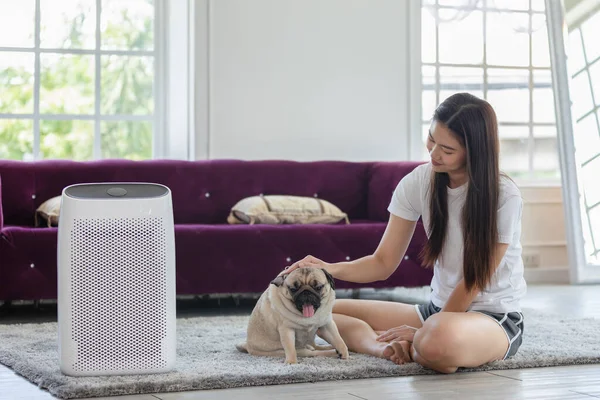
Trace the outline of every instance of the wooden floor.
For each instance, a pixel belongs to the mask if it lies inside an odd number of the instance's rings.
[[[375,399],[379,400],[394,399],[585,399],[600,398],[600,365],[589,365],[513,370],[406,377],[338,381],[205,391],[112,397],[109,399],[146,400],[174,400],[209,399],[213,400],[292,399]],[[600,318],[600,286],[530,285],[528,295],[523,303],[524,307],[556,312],[574,316]],[[53,399],[51,395],[18,376],[9,369],[0,365],[0,399],[22,400]]]

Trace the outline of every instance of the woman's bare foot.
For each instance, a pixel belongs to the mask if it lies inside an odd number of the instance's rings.
[[[403,364],[413,362],[413,361],[410,355],[411,343],[407,341],[395,341],[388,344],[384,349],[382,353],[382,357],[389,359],[393,362],[400,365]]]

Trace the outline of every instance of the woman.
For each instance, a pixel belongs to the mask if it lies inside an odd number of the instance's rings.
[[[416,168],[401,180],[394,192],[388,209],[390,217],[379,246],[373,254],[351,262],[330,263],[308,256],[288,267],[282,274],[299,267],[323,267],[339,280],[364,283],[387,279],[397,268],[410,242],[418,219],[422,217],[428,238],[422,253],[424,264],[434,268],[430,304],[410,305],[386,301],[342,299],[335,302],[333,317],[343,338],[351,351],[387,358],[399,364],[413,361],[442,373],[453,373],[460,367],[474,367],[513,356],[521,345],[524,324],[519,302],[526,292],[520,243],[522,202],[519,190],[511,180],[499,172],[499,148],[497,119],[493,108],[485,101],[466,93],[458,93],[445,100],[435,111],[430,128],[427,146],[432,161]]]

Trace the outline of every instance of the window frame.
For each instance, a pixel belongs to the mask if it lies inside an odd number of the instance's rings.
[[[585,38],[581,32],[581,25],[572,28],[579,30],[582,47],[584,67],[576,71],[572,71],[568,66],[567,47],[566,43],[567,35],[564,28],[566,19],[561,4],[552,0],[545,0],[548,11],[548,25],[552,61],[557,66],[553,71],[556,96],[555,103],[560,121],[558,126],[559,148],[561,159],[561,172],[565,213],[565,220],[567,240],[570,244],[569,253],[570,283],[576,284],[600,283],[600,263],[597,258],[600,253],[600,246],[597,242],[591,222],[590,212],[592,208],[600,207],[600,202],[588,206],[585,194],[586,185],[594,185],[590,182],[584,182],[581,178],[582,166],[599,157],[600,153],[587,161],[576,158],[575,133],[575,128],[578,122],[583,120],[593,112],[596,120],[596,133],[600,135],[600,128],[597,111],[600,107],[600,103],[596,104],[589,67],[595,63],[600,62],[600,56],[590,61],[586,53]],[[573,77],[582,73],[586,73],[593,105],[591,110],[579,117],[572,115],[572,100],[570,92]],[[583,232],[586,228],[590,230],[593,253],[588,255]],[[595,261],[587,256],[596,257]],[[599,9],[594,13],[600,13]]]
[[[482,91],[485,99],[489,91],[488,69],[496,69],[526,71],[528,75],[529,113],[528,122],[499,122],[499,128],[505,127],[525,127],[528,131],[527,141],[528,167],[528,174],[524,177],[517,176],[513,178],[518,185],[523,187],[535,186],[556,187],[561,185],[560,177],[552,178],[536,178],[532,175],[535,170],[535,139],[534,132],[537,127],[546,127],[557,128],[558,121],[552,122],[534,122],[534,74],[539,71],[546,71],[552,79],[552,66],[543,67],[533,65],[533,50],[532,45],[533,37],[529,33],[529,58],[527,66],[516,66],[488,64],[487,59],[486,39],[487,31],[487,12],[512,12],[528,15],[528,19],[531,26],[534,15],[546,15],[545,11],[537,9],[532,10],[535,0],[530,0],[528,10],[520,10],[504,9],[488,6],[487,0],[478,0],[473,7],[448,5],[440,5],[438,0],[414,0],[420,6],[412,12],[411,20],[415,24],[411,29],[411,37],[413,37],[413,47],[419,46],[418,57],[412,57],[411,64],[411,81],[419,81],[421,85],[419,91],[411,94],[411,103],[418,103],[418,110],[411,111],[413,122],[411,126],[413,134],[411,136],[411,160],[423,160],[423,149],[425,145],[422,137],[423,125],[429,124],[429,120],[422,119],[422,94],[426,88],[423,84],[422,68],[431,67],[435,69],[434,90],[437,104],[441,102],[440,93],[444,88],[440,76],[440,67],[468,67],[479,68],[483,71]],[[421,24],[422,12],[427,12],[427,8],[432,9],[461,10],[466,11],[474,10],[483,12],[483,59],[482,63],[471,63],[465,64],[440,62],[438,13],[436,11],[435,44],[435,62],[423,62],[420,49],[422,39]],[[501,135],[499,140],[523,140],[520,138],[506,138]],[[549,81],[552,89],[552,80]]]
[[[6,52],[30,54],[34,54],[33,103],[33,113],[0,113],[0,119],[10,119],[32,121],[33,125],[33,153],[31,161],[41,160],[40,155],[40,120],[94,121],[94,134],[92,160],[102,160],[101,143],[101,123],[106,121],[113,122],[146,121],[152,123],[152,159],[159,158],[166,156],[165,117],[165,64],[164,60],[166,35],[165,0],[154,0],[154,41],[153,50],[101,50],[101,12],[102,0],[95,0],[96,13],[95,18],[95,49],[75,49],[41,48],[41,0],[34,0],[34,42],[33,47],[0,47],[0,54]],[[42,54],[81,55],[94,55],[94,114],[40,114],[41,65],[40,60]],[[153,92],[154,109],[152,114],[146,115],[101,115],[101,57],[108,55],[153,57],[154,61]]]

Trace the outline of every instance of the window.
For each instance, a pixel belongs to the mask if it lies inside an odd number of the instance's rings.
[[[600,46],[598,39],[600,32],[600,10],[593,13],[587,14],[588,18],[579,23],[569,26],[567,69],[571,79],[570,84],[571,110],[573,125],[573,138],[576,150],[575,155],[583,198],[582,223],[586,257],[597,264],[600,260],[600,187],[597,183],[600,166]]]
[[[157,103],[160,74],[156,73],[157,48],[156,43],[155,0],[0,0],[0,158],[23,160],[62,159],[85,160],[107,158],[147,159],[154,157],[159,130],[156,116],[160,114]]]
[[[560,175],[550,61],[544,4],[544,0],[423,0],[421,13],[422,59],[422,104],[423,144],[425,141],[432,114],[438,104],[453,93],[466,91],[489,101],[496,111],[499,123],[501,169],[517,180],[559,181]]]

